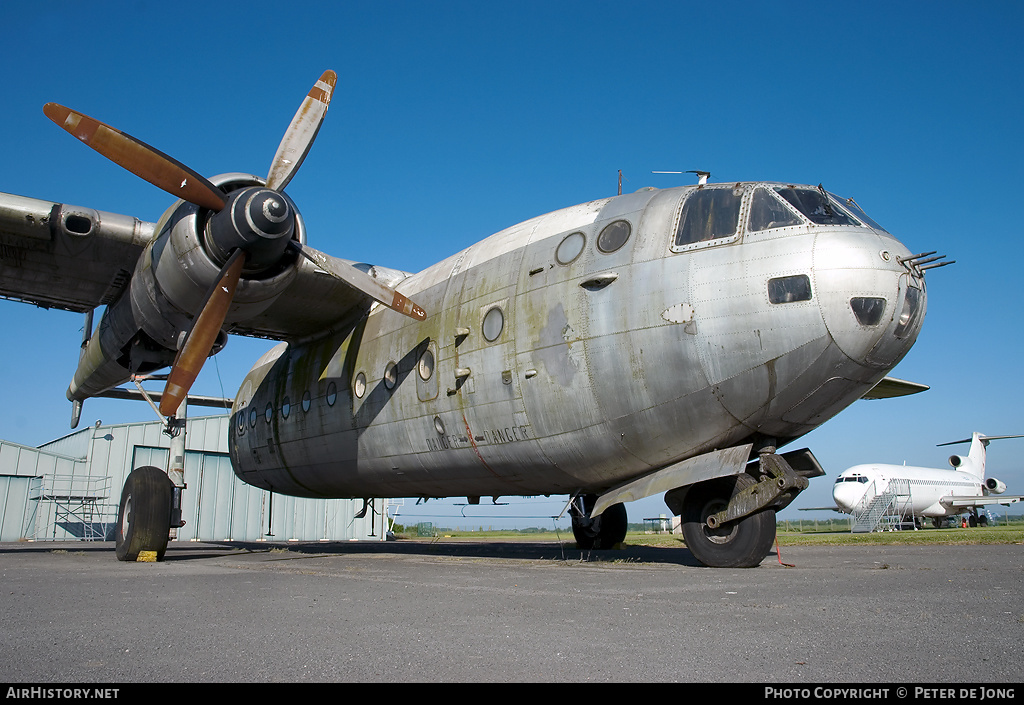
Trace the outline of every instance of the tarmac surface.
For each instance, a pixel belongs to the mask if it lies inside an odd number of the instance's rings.
[[[1024,547],[1019,545],[783,547],[754,569],[711,569],[700,566],[685,548],[629,547],[619,551],[583,552],[558,543],[459,541],[370,543],[172,543],[161,563],[118,563],[111,543],[0,543],[0,683],[305,682],[720,682],[782,684],[1020,683],[1024,665]]]

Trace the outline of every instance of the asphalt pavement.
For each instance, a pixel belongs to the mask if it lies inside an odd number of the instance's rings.
[[[171,543],[163,563],[118,563],[111,543],[0,543],[0,683],[305,682],[666,682],[794,684],[879,683],[1019,683],[1024,669],[1024,552],[1021,545],[785,547],[754,569],[712,569],[700,566],[685,548],[643,548],[585,553],[558,543],[402,541],[382,543],[309,543],[305,544]]]

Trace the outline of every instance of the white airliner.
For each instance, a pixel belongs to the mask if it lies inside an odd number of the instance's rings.
[[[901,510],[906,518],[931,518],[937,527],[944,526],[948,518],[968,513],[970,526],[987,523],[987,516],[978,514],[978,507],[995,504],[1009,505],[1020,501],[1024,495],[1003,495],[1008,487],[996,478],[986,478],[986,448],[989,442],[997,439],[1018,438],[1023,436],[988,436],[975,432],[971,438],[940,445],[971,442],[968,457],[953,455],[949,460],[952,470],[883,464],[865,464],[852,467],[841,473],[835,481],[833,493],[837,511],[852,514],[862,513],[875,498],[888,492],[901,495]],[[903,489],[896,489],[901,482]]]

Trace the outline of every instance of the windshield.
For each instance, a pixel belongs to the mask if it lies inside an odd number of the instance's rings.
[[[842,210],[836,207],[826,196],[825,192],[821,190],[783,186],[778,186],[773,189],[784,199],[815,224],[824,225],[851,225],[855,226],[860,224]]]
[[[888,233],[887,230],[872,219],[868,217],[861,207],[855,202],[853,198],[842,199],[831,193],[830,196],[839,203],[867,226],[879,231]]]

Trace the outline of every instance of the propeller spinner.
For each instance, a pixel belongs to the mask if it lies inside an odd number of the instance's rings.
[[[304,99],[284,135],[268,173],[266,187],[252,187],[226,195],[205,178],[169,156],[123,132],[76,111],[54,103],[44,105],[44,114],[59,126],[107,158],[173,196],[214,212],[207,223],[207,243],[212,257],[223,264],[218,280],[205,300],[179,350],[160,403],[161,414],[173,417],[195,380],[222,327],[243,271],[259,272],[275,264],[289,246],[328,273],[383,304],[417,320],[425,320],[425,311],[412,301],[363,272],[293,239],[296,213],[279,194],[291,180],[308,153],[324,119],[337,81],[335,71],[325,71]]]

